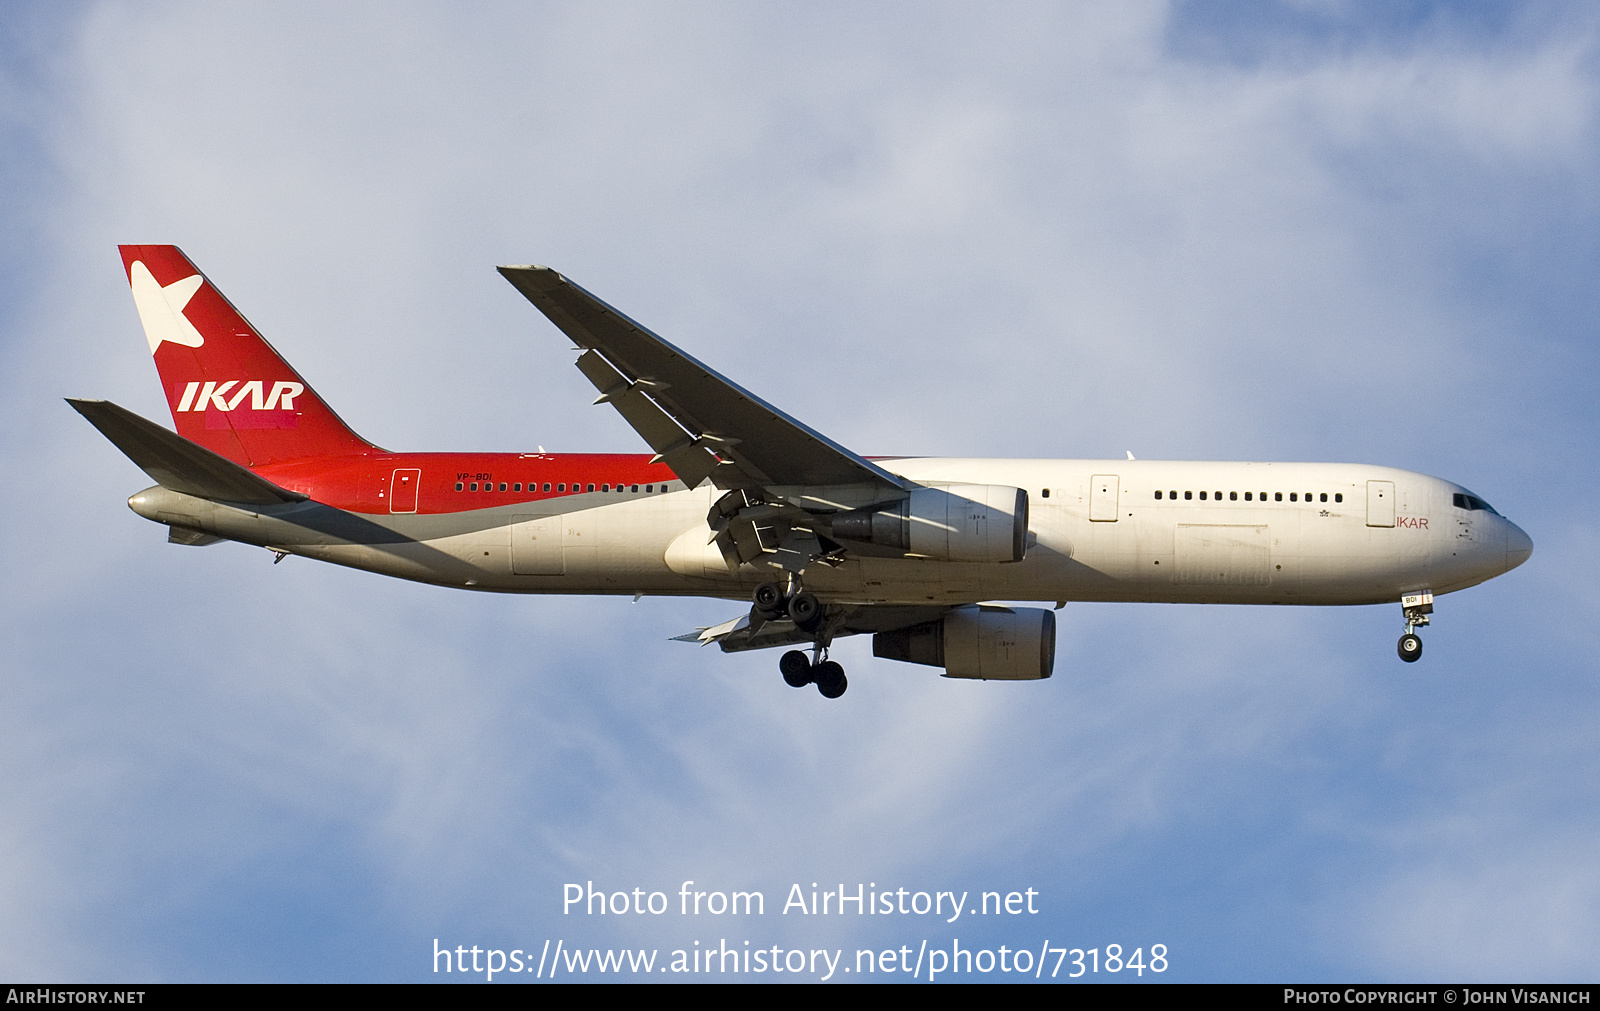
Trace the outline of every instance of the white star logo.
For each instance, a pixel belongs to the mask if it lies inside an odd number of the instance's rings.
[[[163,287],[156,280],[142,261],[134,261],[130,270],[131,290],[153,355],[163,341],[197,348],[203,345],[204,338],[185,316],[183,311],[204,280],[198,273]]]

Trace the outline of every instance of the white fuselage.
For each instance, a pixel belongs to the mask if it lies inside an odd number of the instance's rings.
[[[1527,534],[1492,511],[1454,505],[1465,488],[1421,474],[1367,465],[917,458],[879,461],[884,468],[923,484],[960,483],[1015,486],[1029,493],[1027,557],[1016,563],[959,563],[920,558],[849,558],[836,567],[815,563],[805,570],[805,586],[827,603],[956,604],[987,600],[1068,600],[1307,604],[1359,604],[1397,601],[1402,594],[1425,590],[1442,593],[1474,585],[1520,564],[1532,550]],[[225,505],[154,487],[129,500],[135,510],[152,519],[354,567],[421,581],[502,592],[667,594],[747,598],[754,585],[782,575],[758,560],[731,573],[712,564],[706,515],[720,491],[706,486],[654,495],[582,494],[534,503],[436,515],[361,515],[310,502],[268,507]]]

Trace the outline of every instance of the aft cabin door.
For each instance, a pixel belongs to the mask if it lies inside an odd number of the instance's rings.
[[[1117,522],[1119,507],[1119,475],[1097,475],[1092,478],[1090,504],[1090,521]]]
[[[389,500],[391,513],[416,513],[418,509],[418,487],[420,483],[420,469],[396,469],[391,478]]]
[[[1366,525],[1373,527],[1394,527],[1396,514],[1395,501],[1395,486],[1393,482],[1372,480],[1367,482],[1368,488],[1368,516]]]

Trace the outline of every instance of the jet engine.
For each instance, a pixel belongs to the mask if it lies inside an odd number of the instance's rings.
[[[1029,680],[1049,678],[1053,671],[1055,644],[1055,617],[1053,611],[1037,608],[1009,608],[993,605],[979,605],[951,609],[941,620],[874,635],[873,650],[876,657],[945,668],[945,677],[991,680]]]
[[[883,509],[840,512],[831,516],[831,535],[839,539],[860,541],[941,560],[961,562],[1019,562],[1026,553],[1028,529],[1028,492],[1011,486],[959,485],[915,488],[907,499]]]

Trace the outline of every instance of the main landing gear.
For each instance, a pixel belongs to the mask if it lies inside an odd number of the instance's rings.
[[[803,631],[814,632],[820,624],[824,615],[821,603],[814,594],[803,591],[785,594],[784,590],[777,582],[767,582],[759,585],[753,596],[752,623],[772,621],[787,618]]]
[[[839,663],[829,660],[814,664],[804,651],[790,649],[780,660],[780,670],[786,683],[795,688],[802,688],[815,682],[819,692],[826,698],[837,699],[845,693],[848,683],[843,667]]]
[[[823,628],[825,609],[814,594],[799,589],[797,583],[790,585],[794,592],[786,594],[778,582],[760,584],[753,595],[752,624],[788,618],[802,631],[813,633],[816,637],[810,656],[802,650],[790,650],[783,655],[779,665],[784,681],[792,687],[801,688],[814,683],[825,698],[835,699],[843,695],[849,685],[842,665],[826,659],[827,637]]]
[[[1423,644],[1415,629],[1430,624],[1429,616],[1433,612],[1432,591],[1423,591],[1419,593],[1403,596],[1401,601],[1406,622],[1406,631],[1398,640],[1397,650],[1399,657],[1404,661],[1409,663],[1416,662],[1422,654]]]

